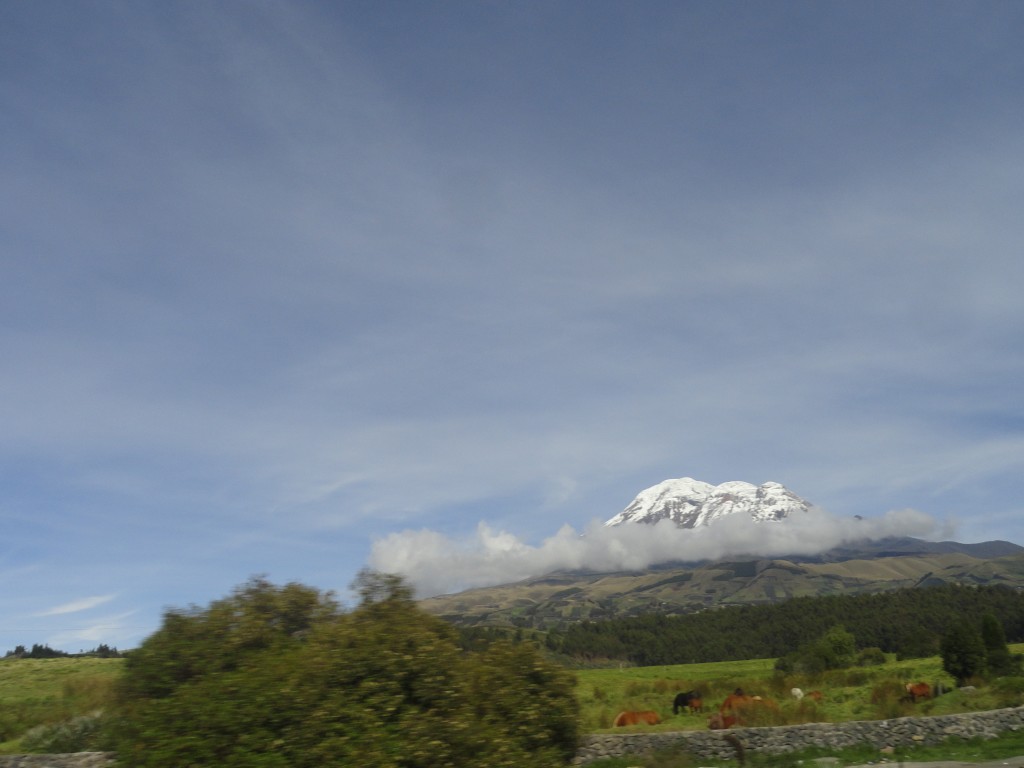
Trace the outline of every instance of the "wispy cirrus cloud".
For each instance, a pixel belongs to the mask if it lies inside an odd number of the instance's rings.
[[[56,606],[35,614],[37,617],[41,617],[63,615],[87,611],[109,602],[115,599],[116,595],[102,595],[83,598]]]

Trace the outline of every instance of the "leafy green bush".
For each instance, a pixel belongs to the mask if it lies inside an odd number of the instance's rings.
[[[856,662],[857,666],[879,666],[885,664],[887,660],[885,653],[879,647],[869,647],[860,650],[857,655]]]
[[[795,673],[807,675],[817,675],[827,670],[844,669],[853,665],[856,657],[856,644],[854,636],[841,625],[835,625],[827,630],[821,637],[801,646],[796,650],[779,658],[775,666],[777,671],[785,673]]]
[[[120,764],[137,768],[177,768],[184,765],[235,768],[320,768],[324,765],[406,768],[478,765],[537,768],[564,764],[575,753],[578,727],[573,677],[543,660],[532,646],[495,642],[482,653],[464,653],[451,626],[420,611],[399,577],[367,573],[360,580],[361,606],[344,614],[331,596],[294,583],[278,588],[258,578],[204,610],[168,611],[161,628],[127,658],[112,729]]]

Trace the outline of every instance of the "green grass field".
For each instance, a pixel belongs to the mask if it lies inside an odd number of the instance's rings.
[[[615,714],[624,709],[653,709],[663,717],[660,725],[617,730],[693,730],[706,728],[707,716],[735,687],[778,702],[778,722],[768,724],[876,719],[915,714],[923,715],[985,710],[1024,704],[1024,685],[980,684],[974,693],[956,691],[935,699],[912,704],[897,701],[903,681],[943,681],[952,687],[952,680],[942,671],[939,657],[903,661],[890,660],[884,665],[829,672],[812,678],[774,673],[774,659],[653,667],[631,667],[576,670],[583,733],[609,731]],[[20,738],[32,727],[58,723],[102,710],[110,698],[124,660],[92,658],[61,658],[53,659],[0,659],[0,755],[21,752]],[[703,694],[707,711],[702,714],[672,714],[672,701],[677,692],[696,689]],[[808,700],[797,702],[788,694],[791,687],[822,691],[824,697],[820,705]],[[1024,643],[1009,647],[1013,653],[1024,653]],[[985,756],[983,749],[968,745],[964,749]]]
[[[775,675],[773,659],[657,667],[579,670],[577,690],[584,732],[704,730],[708,716],[735,687],[776,700],[780,707],[776,724],[816,721],[825,722],[888,718],[909,715],[938,715],[1024,705],[1024,680],[980,681],[975,692],[968,693],[957,690],[938,698],[913,704],[898,701],[902,683],[910,680],[953,682],[942,670],[939,657],[901,661],[890,660],[881,666],[829,672],[813,678]],[[994,761],[1024,755],[1024,733],[1009,733],[992,740],[950,741],[936,747],[903,748],[886,760],[871,745],[834,752],[811,751],[781,755],[747,754],[746,768],[805,768],[819,757],[835,758],[836,766],[950,760],[970,762]],[[670,751],[594,762],[589,768],[699,768],[688,752]],[[663,717],[660,725],[611,729],[612,718],[623,709],[653,709]],[[672,715],[672,702],[676,692],[697,689],[705,695],[706,713]],[[798,703],[788,694],[791,687],[824,692],[822,704]],[[1024,644],[1010,645],[1012,653],[1024,653]]]
[[[913,704],[900,702],[902,684],[909,681],[941,682],[954,689],[954,680],[943,672],[939,657],[901,661],[890,660],[884,665],[833,671],[814,677],[775,674],[773,659],[670,666],[579,670],[577,692],[581,707],[583,730],[588,733],[609,730],[616,714],[623,710],[655,710],[663,720],[656,730],[706,729],[707,716],[738,686],[748,693],[772,699],[780,706],[777,721],[764,724],[882,719],[914,714],[925,715],[984,710],[1024,704],[1020,692],[981,685],[971,694],[956,690],[942,697]],[[704,697],[705,713],[672,715],[672,702],[677,692],[697,689]],[[824,696],[820,705],[808,700],[798,702],[788,693],[794,686],[806,691],[820,690]],[[1024,653],[1024,644],[1009,647],[1013,653]],[[635,726],[634,730],[648,729],[652,726]]]
[[[25,659],[0,659],[0,754],[18,753],[21,737],[32,727],[63,722],[77,716],[90,714],[103,709],[109,700],[123,660],[94,658]]]

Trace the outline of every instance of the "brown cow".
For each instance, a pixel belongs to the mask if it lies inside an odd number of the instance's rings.
[[[736,688],[733,693],[727,696],[719,708],[719,713],[724,714],[734,714],[741,708],[750,704],[754,699],[750,696],[745,694],[742,688]]]
[[[922,682],[916,683],[907,683],[905,687],[907,694],[906,698],[911,702],[915,702],[919,699],[926,699],[932,697],[932,690],[929,684]]]
[[[708,724],[711,729],[727,728],[733,725],[762,725],[777,718],[779,706],[774,700],[746,694],[738,688],[725,699],[719,709],[718,713],[710,718]]]
[[[712,730],[721,730],[730,728],[738,722],[737,716],[731,715],[724,715],[719,712],[711,715],[708,720],[708,728]]]
[[[817,690],[814,690],[807,693],[807,697],[819,703],[823,700],[823,695],[821,691]]]
[[[613,721],[613,727],[627,726],[645,723],[651,725],[658,725],[661,721],[659,716],[655,711],[648,710],[646,711],[624,711],[619,713]]]

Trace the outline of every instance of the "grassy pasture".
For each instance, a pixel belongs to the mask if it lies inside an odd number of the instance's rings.
[[[0,754],[18,753],[20,737],[33,726],[59,723],[80,715],[86,715],[103,709],[109,700],[123,661],[123,659],[79,658],[29,659],[0,658]]]
[[[955,690],[954,680],[942,670],[940,657],[896,661],[891,658],[885,665],[831,671],[813,677],[775,674],[774,659],[669,666],[579,670],[577,690],[584,732],[608,731],[616,714],[623,710],[656,710],[663,720],[654,730],[694,730],[706,728],[707,717],[737,686],[747,693],[774,700],[779,710],[766,714],[765,725],[881,719],[910,715],[934,715],[983,710],[1024,704],[1021,692],[980,684],[973,694]],[[954,690],[945,696],[912,704],[900,701],[903,683],[910,681],[941,682]],[[695,689],[703,695],[706,713],[671,713],[675,693]],[[807,691],[820,690],[824,697],[820,704],[806,698],[798,703],[789,693],[794,686]],[[1013,653],[1024,653],[1024,643],[1010,647]],[[624,730],[649,730],[653,726],[634,726]]]
[[[768,724],[886,718],[914,714],[943,714],[1024,705],[1024,687],[979,684],[977,691],[970,694],[956,691],[936,699],[911,705],[898,700],[903,682],[921,680],[933,683],[941,680],[952,687],[952,680],[942,672],[939,657],[901,661],[889,660],[885,665],[828,672],[812,678],[774,673],[774,659],[650,667],[631,667],[577,670],[577,696],[581,704],[582,732],[609,731],[615,714],[624,709],[652,709],[659,713],[663,722],[657,726],[637,726],[621,730],[694,730],[706,728],[707,717],[736,686],[746,691],[778,702],[778,722]],[[20,753],[20,737],[33,726],[58,723],[104,709],[122,667],[123,659],[77,658],[49,659],[0,659],[0,754]],[[703,694],[706,710],[704,714],[672,714],[672,702],[676,692],[697,689]],[[824,700],[818,705],[806,699],[798,703],[788,695],[791,687],[823,691]],[[1024,653],[1024,643],[1010,646],[1012,653]]]

